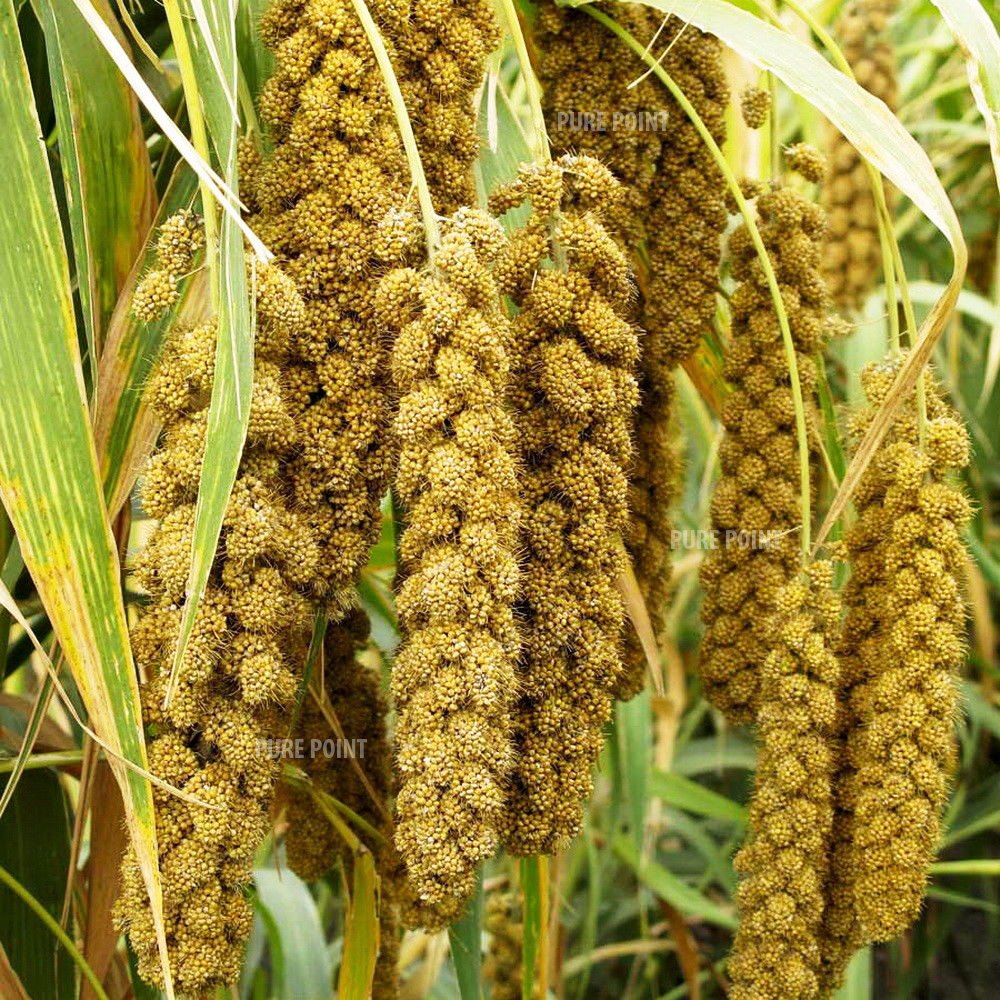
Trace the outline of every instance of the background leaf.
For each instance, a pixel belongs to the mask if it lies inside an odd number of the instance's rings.
[[[123,286],[144,239],[155,208],[152,171],[135,96],[74,5],[54,0],[33,0],[45,35],[57,125],[60,159],[65,185],[76,273],[91,368],[95,377],[105,331]],[[117,27],[106,0],[91,0],[107,24]]]
[[[952,30],[964,54],[972,94],[984,120],[990,145],[997,185],[1000,190],[1000,37],[984,6],[977,0],[932,0]]]
[[[449,928],[449,936],[452,958],[462,1000],[478,1000],[482,996],[481,981],[481,942],[483,915],[483,883],[481,869],[477,877],[477,886],[464,916]]]
[[[273,1000],[313,1000],[330,995],[332,971],[316,906],[304,883],[289,870],[258,869],[253,873],[259,904],[268,911],[280,942],[284,975],[281,982],[276,984]]]
[[[57,921],[61,915],[70,850],[70,837],[66,803],[55,771],[40,770],[26,772],[21,778],[8,810],[0,821],[0,865],[14,876]],[[0,937],[12,967],[32,1000],[71,998],[75,994],[74,963],[60,948],[50,932],[9,888],[0,883]],[[0,776],[0,785],[6,785],[7,776]]]

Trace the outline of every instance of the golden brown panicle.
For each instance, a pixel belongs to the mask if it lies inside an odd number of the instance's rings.
[[[670,584],[671,507],[676,499],[680,460],[674,416],[674,368],[690,354],[713,321],[725,212],[722,201],[723,183],[710,154],[687,115],[647,67],[617,36],[584,12],[545,2],[536,34],[549,133],[557,150],[590,153],[602,161],[622,184],[622,196],[606,208],[607,219],[632,254],[640,274],[640,295],[634,317],[644,331],[640,369],[640,404],[635,416],[635,449],[630,492],[631,520],[626,544],[656,637],[661,638]],[[685,92],[717,140],[724,138],[723,114],[728,96],[718,40],[640,6],[615,5],[608,12],[639,41],[650,44],[654,54],[665,53],[663,64]],[[615,696],[628,699],[643,687],[646,658],[632,628],[625,631],[625,657]]]
[[[824,203],[829,219],[829,230],[824,251],[823,272],[835,304],[843,308],[857,307],[874,286],[881,267],[881,255],[876,208],[864,159],[840,132],[831,131],[829,143],[830,178],[824,189]],[[895,54],[888,33],[889,23],[898,6],[898,0],[853,0],[844,9],[837,23],[834,34],[859,84],[895,111],[897,87]]]
[[[308,524],[288,502],[288,484],[280,471],[298,443],[280,371],[303,304],[293,289],[267,270],[256,302],[260,327],[248,440],[224,521],[220,546],[184,657],[169,697],[171,669],[186,592],[215,350],[215,324],[176,327],[148,386],[149,405],[165,427],[162,444],[151,460],[140,491],[143,508],[161,523],[134,568],[151,601],[132,631],[133,649],[146,680],[142,690],[144,719],[149,728],[148,751],[151,772],[191,796],[189,801],[156,786],[154,792],[167,938],[175,984],[182,995],[194,995],[237,980],[253,914],[244,895],[255,853],[269,830],[269,806],[277,768],[267,742],[284,734],[276,708],[288,708],[295,698],[297,659],[309,634],[310,608],[305,595],[316,569],[319,545]],[[152,919],[134,853],[130,849],[123,864],[123,889],[115,913],[138,955],[140,975],[152,983],[163,982]],[[162,235],[161,254],[183,255],[184,247]],[[284,289],[280,310],[274,288]]]
[[[638,353],[636,330],[627,319],[634,295],[628,258],[605,226],[605,206],[612,205],[620,192],[609,171],[590,157],[565,156],[548,165],[523,167],[515,183],[496,192],[490,205],[501,212],[529,200],[533,212],[525,227],[516,233],[498,268],[504,290],[516,304],[513,391],[524,471],[521,489],[526,505],[524,586],[520,605],[524,634],[515,717],[515,764],[504,823],[504,841],[516,855],[547,853],[563,847],[581,826],[582,804],[592,789],[592,775],[621,670],[620,638],[624,610],[615,584],[622,567],[621,534],[627,526],[627,472],[631,458],[630,426],[638,391],[633,373]]]
[[[380,285],[376,305],[378,317],[395,336],[391,370],[400,399],[393,427],[401,448],[396,493],[405,510],[406,526],[400,540],[400,564],[405,577],[396,598],[404,642],[394,665],[392,688],[398,709],[397,758],[399,777],[396,838],[423,926],[437,928],[455,920],[474,888],[477,866],[496,851],[510,763],[511,709],[516,692],[515,665],[520,641],[513,608],[520,587],[516,554],[522,515],[516,478],[514,430],[504,404],[510,370],[511,331],[489,268],[506,243],[500,225],[482,212],[463,209],[448,221],[442,243],[427,271],[404,269],[389,272]]]
[[[832,589],[833,565],[825,561],[811,564],[802,579],[790,581],[776,593],[773,615],[759,627],[771,636],[772,647],[762,666],[758,726],[759,749],[748,844],[738,853],[734,864],[743,877],[737,895],[741,921],[729,963],[733,1000],[761,1000],[775,996],[788,1000],[814,1000],[821,996],[821,935],[833,813],[833,777],[835,773],[837,702],[840,668],[834,651],[840,622],[840,603]]]
[[[923,900],[929,868],[938,847],[941,814],[956,753],[954,727],[958,709],[958,673],[964,657],[965,610],[960,585],[966,553],[961,534],[970,517],[970,504],[950,473],[969,462],[969,442],[964,426],[928,373],[923,374],[927,424],[921,442],[916,397],[905,401],[856,492],[858,518],[845,538],[853,572],[845,590],[847,616],[840,651],[844,674],[843,759],[837,785],[837,820],[826,932],[827,980],[836,986],[852,951],[865,943],[895,938],[916,919]],[[854,417],[853,428],[859,438],[870,424],[894,380],[901,359],[868,367],[861,378],[870,405]]]

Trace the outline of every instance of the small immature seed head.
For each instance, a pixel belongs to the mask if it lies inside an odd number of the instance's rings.
[[[814,146],[804,143],[798,143],[788,147],[785,151],[786,162],[790,170],[798,173],[807,180],[813,183],[821,183],[826,173],[827,165],[825,156]]]
[[[750,128],[755,130],[761,128],[765,122],[771,107],[771,96],[769,92],[755,87],[749,86],[743,90],[740,96],[741,113],[745,123]]]
[[[146,323],[152,322],[164,313],[179,300],[179,292],[175,276],[169,270],[152,270],[137,285],[133,295],[132,312],[139,321]]]
[[[161,267],[175,277],[179,277],[191,269],[195,253],[204,245],[204,235],[200,218],[194,213],[188,210],[183,210],[168,218],[160,228],[156,249],[157,261]]]

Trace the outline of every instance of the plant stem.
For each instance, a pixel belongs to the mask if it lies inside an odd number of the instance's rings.
[[[876,205],[890,325],[890,334],[894,354],[899,352],[899,330],[895,290],[892,276],[895,271],[907,327],[907,337],[910,348],[915,347],[918,331],[907,279],[898,241],[894,232],[885,194],[883,179],[879,171],[866,159],[862,158]],[[785,0],[789,8],[794,11],[826,48],[836,66],[853,80],[856,80],[853,70],[837,43],[813,14],[804,8],[798,0]],[[926,391],[922,379],[918,379],[916,389],[918,440],[922,447],[926,434]],[[887,258],[886,251],[887,244],[892,259]]]
[[[538,857],[540,915],[539,922],[538,965],[538,992],[541,997],[548,997],[549,965],[549,950],[550,892],[550,858],[546,854]]]
[[[413,184],[417,192],[429,258],[433,256],[440,244],[440,234],[431,194],[419,153],[412,125],[396,75],[380,32],[364,0],[352,0],[355,11],[371,46],[384,81],[398,126]]]
[[[108,1000],[108,996],[92,968],[59,923],[29,891],[29,890],[0,865],[0,880],[26,904],[42,921],[50,931],[64,947],[89,983],[98,1000]]]
[[[33,754],[29,756],[23,765],[23,770],[50,768],[59,768],[82,763],[84,753],[80,750],[61,751]],[[17,764],[17,758],[0,760],[0,775],[13,772]]]
[[[695,127],[722,174],[744,220],[747,230],[761,263],[783,339],[795,414],[800,480],[801,550],[803,563],[808,560],[811,543],[811,508],[808,434],[806,424],[804,403],[796,353],[788,318],[772,262],[765,246],[752,211],[740,188],[737,178],[718,144],[686,96],[671,77],[630,33],[600,10],[587,5],[577,8],[587,13],[610,30],[647,63],[659,79],[667,88]]]
[[[197,77],[178,0],[164,0],[164,7],[177,58],[190,127],[192,145],[206,163],[211,163],[210,147],[202,109]],[[206,244],[205,249],[205,259],[209,278],[210,302],[213,312],[217,312],[220,290],[218,267],[218,226],[215,197],[205,179],[199,178]]]
[[[500,12],[511,38],[520,70],[521,77],[525,84],[532,134],[529,138],[529,145],[534,162],[545,163],[550,161],[551,155],[542,102],[542,90],[531,62],[525,38],[513,0],[497,0]]]
[[[769,154],[769,172],[771,180],[778,180],[781,173],[781,163],[780,124],[778,114],[778,90],[777,81],[773,73],[769,72],[765,73],[767,89],[770,96],[770,113],[768,122]]]

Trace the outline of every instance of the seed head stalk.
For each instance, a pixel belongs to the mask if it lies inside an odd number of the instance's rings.
[[[528,138],[533,160],[539,163],[547,163],[551,161],[551,154],[542,104],[542,90],[532,65],[515,5],[513,0],[495,0],[502,22],[509,32],[513,44],[521,75],[524,82],[531,123],[531,134]]]
[[[429,257],[433,257],[441,242],[439,229],[430,190],[418,149],[412,126],[399,83],[380,32],[364,0],[352,0],[353,6],[370,44],[382,75],[398,126],[411,176],[411,180],[417,194]]]
[[[876,204],[889,320],[891,345],[894,354],[898,354],[900,349],[899,323],[896,313],[896,300],[894,274],[899,283],[899,291],[907,327],[907,339],[911,349],[915,346],[918,329],[901,252],[892,225],[881,174],[866,158],[862,158]],[[798,0],[785,0],[788,6],[807,26],[826,48],[837,68],[854,80],[855,76],[852,68],[835,40],[810,11],[806,10]],[[918,438],[922,447],[926,439],[927,403],[923,380],[918,380],[916,393]]]
[[[209,142],[201,105],[201,97],[196,73],[178,0],[164,0],[164,7],[177,58],[190,126],[192,145],[207,164],[211,163]],[[199,182],[202,204],[202,214],[205,233],[205,259],[209,277],[210,303],[213,314],[217,308],[220,291],[217,254],[218,240],[218,226],[215,204],[215,196],[204,178],[199,177]]]
[[[788,318],[773,266],[748,203],[741,190],[737,179],[723,152],[689,100],[667,72],[635,37],[612,18],[590,5],[579,7],[614,33],[645,62],[668,89],[694,125],[720,170],[746,224],[748,233],[760,260],[781,332],[787,361],[794,408],[800,473],[800,511],[801,519],[800,546],[803,564],[808,561],[811,544],[811,514],[809,445],[802,391],[795,349]]]

